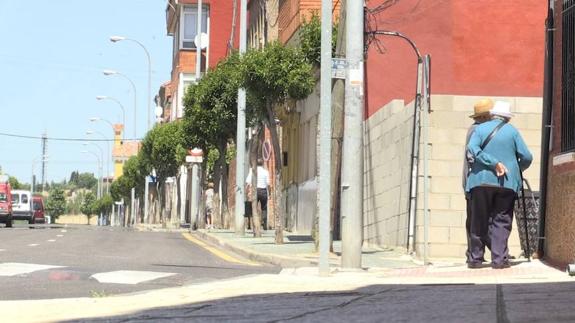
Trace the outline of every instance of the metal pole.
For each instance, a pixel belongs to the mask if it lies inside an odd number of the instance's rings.
[[[199,82],[201,75],[201,55],[202,51],[201,46],[201,38],[202,16],[202,0],[198,0],[197,7],[197,35],[196,37],[198,41],[197,40],[196,47],[196,69],[195,74],[196,82]]]
[[[319,271],[320,275],[325,276],[329,274],[330,212],[331,212],[331,140],[332,134],[331,121],[332,117],[331,108],[331,95],[332,35],[332,0],[322,0],[321,33],[321,73],[320,96],[320,161],[319,173],[318,194],[319,230]]]
[[[363,94],[364,80],[363,56],[364,48],[364,1],[346,1],[346,44],[347,68],[345,90],[344,134],[343,139],[341,208],[342,220],[342,268],[361,268],[361,251],[363,239],[363,230],[362,226],[363,218],[363,130],[364,108]]]
[[[244,203],[245,197],[244,193],[245,169],[245,158],[246,122],[245,118],[246,98],[245,89],[242,88],[238,90],[238,104],[237,123],[236,146],[236,183],[235,206],[235,232],[239,235],[244,235]],[[246,50],[246,30],[247,8],[247,0],[241,0],[240,7],[240,38],[239,47],[240,55],[244,54]]]

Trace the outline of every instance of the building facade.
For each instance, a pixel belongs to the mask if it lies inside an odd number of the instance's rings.
[[[548,80],[550,88],[548,111],[550,117],[551,133],[548,156],[546,206],[544,226],[545,233],[544,246],[545,257],[552,262],[563,265],[569,263],[573,263],[575,259],[575,219],[574,215],[575,203],[573,199],[575,195],[575,61],[575,0],[556,0],[551,2],[548,25],[549,31],[547,40],[551,42],[551,49],[548,56],[551,64],[547,66],[552,75]]]

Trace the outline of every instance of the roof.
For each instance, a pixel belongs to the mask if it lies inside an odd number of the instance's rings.
[[[129,158],[129,157],[137,155],[138,152],[141,145],[141,141],[127,141],[119,145],[115,145],[113,149],[112,156],[114,159]]]

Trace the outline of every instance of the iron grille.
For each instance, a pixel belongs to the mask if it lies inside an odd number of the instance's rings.
[[[575,0],[563,0],[562,21],[562,112],[561,129],[562,135],[561,145],[562,151],[570,151],[575,150]]]

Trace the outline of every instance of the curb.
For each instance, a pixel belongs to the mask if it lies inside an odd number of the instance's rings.
[[[233,245],[205,232],[197,231],[189,232],[198,238],[223,248],[229,251],[233,252],[250,260],[282,267],[282,268],[297,267],[302,267],[317,266],[319,261],[295,257],[283,256],[260,253],[248,249],[235,246]]]

